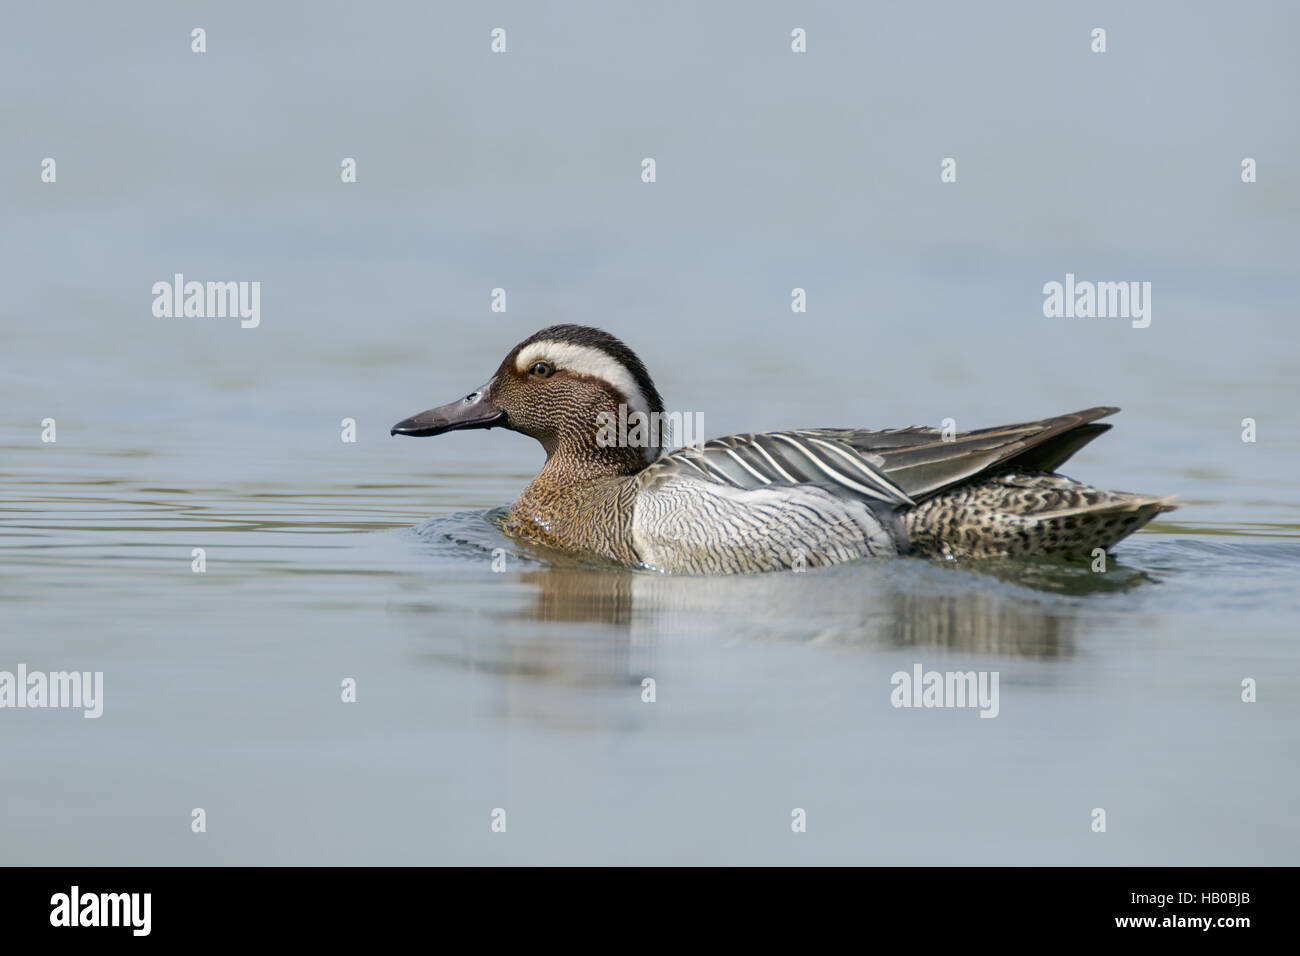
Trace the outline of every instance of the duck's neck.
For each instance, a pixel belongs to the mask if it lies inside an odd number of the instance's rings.
[[[636,563],[637,557],[632,545],[631,523],[635,484],[633,477],[647,465],[643,450],[623,447],[586,449],[583,454],[565,454],[562,444],[549,454],[546,463],[510,509],[510,528],[512,532],[554,548],[589,551],[623,563]]]
[[[647,466],[648,460],[645,449],[623,445],[602,446],[586,435],[572,439],[561,436],[552,447],[546,447],[547,460],[535,480],[569,485],[609,478],[626,477],[637,474]]]

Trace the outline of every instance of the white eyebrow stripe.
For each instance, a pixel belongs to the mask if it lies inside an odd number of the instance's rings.
[[[645,397],[633,376],[620,362],[599,349],[569,343],[548,340],[533,343],[520,350],[516,360],[516,370],[525,374],[531,366],[539,361],[548,361],[557,368],[565,369],[602,380],[619,390],[626,397],[629,412],[635,410],[648,413],[649,409]]]
[[[515,365],[518,372],[526,374],[531,366],[540,361],[550,362],[558,369],[564,369],[602,381],[616,389],[624,396],[629,416],[634,412],[640,412],[648,416],[651,411],[646,397],[630,371],[620,362],[600,349],[557,340],[544,340],[529,344],[518,352]],[[654,461],[658,456],[660,448],[647,444],[644,450],[647,461]]]

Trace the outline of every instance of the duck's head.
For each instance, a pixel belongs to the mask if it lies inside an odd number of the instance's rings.
[[[392,426],[391,435],[430,436],[454,430],[503,427],[531,436],[543,445],[549,460],[587,474],[623,474],[636,472],[659,455],[667,436],[629,444],[609,441],[608,424],[612,418],[616,430],[622,404],[624,421],[636,422],[631,413],[662,414],[664,405],[642,361],[617,338],[600,329],[575,325],[558,325],[541,330],[513,348],[487,383],[456,401],[415,415]]]

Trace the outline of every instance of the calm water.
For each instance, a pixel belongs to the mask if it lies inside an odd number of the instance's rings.
[[[104,713],[0,709],[4,800],[0,863],[1295,863],[1300,845],[1300,720],[1297,255],[1300,251],[1300,130],[1284,116],[1297,83],[1294,11],[1264,4],[1224,24],[1202,10],[1102,11],[1113,45],[1104,58],[1087,53],[1088,22],[1028,5],[996,24],[957,10],[817,13],[794,25],[785,7],[744,6],[658,17],[591,6],[503,11],[511,52],[486,54],[488,22],[470,10],[266,10],[234,4],[176,20],[165,6],[77,15],[6,11],[0,38],[0,177],[0,669],[104,671]],[[756,578],[674,578],[602,568],[521,550],[494,522],[542,461],[529,439],[496,430],[412,441],[387,436],[392,422],[479,386],[516,340],[564,320],[604,325],[642,354],[672,409],[703,412],[707,434],[808,425],[881,427],[955,419],[963,430],[1111,403],[1125,410],[1065,471],[1109,487],[1180,496],[1185,506],[1124,543],[1106,574],[1038,561],[961,566],[902,560]],[[1043,318],[1041,288],[1065,276],[1153,282],[1153,324]],[[173,275],[262,282],[262,321],[153,318],[150,286]],[[998,671],[1000,714],[891,707],[892,673],[924,669]],[[959,183],[938,185],[938,158],[959,157]],[[791,25],[809,28],[807,57],[787,53]],[[341,157],[358,157],[359,183],[338,183]],[[210,52],[190,54],[188,31],[206,25]],[[1239,183],[1244,155],[1259,157],[1260,182]],[[638,181],[643,155],[659,158],[659,182]],[[791,315],[791,288],[808,289],[809,313]],[[39,182],[41,157],[58,159],[57,184]],[[488,311],[494,287],[508,289],[508,312]],[[791,809],[807,810],[807,833],[791,833]],[[489,830],[494,807],[507,810],[506,834]],[[340,441],[341,419],[357,421],[357,442]],[[207,833],[190,832],[193,808],[206,810]],[[1257,420],[1258,442],[1241,441],[1242,419]]]

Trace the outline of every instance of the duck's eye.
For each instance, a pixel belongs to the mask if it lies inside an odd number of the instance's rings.
[[[530,374],[542,378],[548,377],[554,373],[554,366],[546,362],[536,362],[530,369]]]

